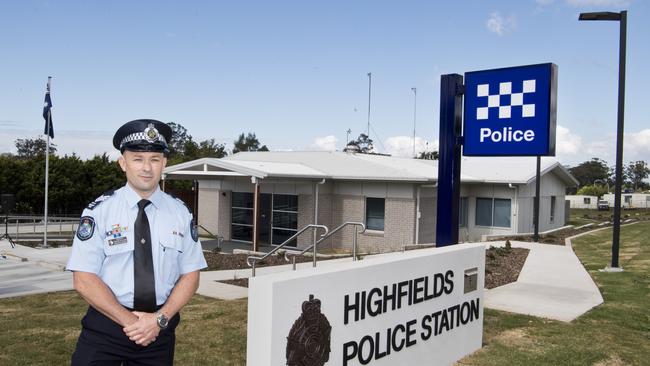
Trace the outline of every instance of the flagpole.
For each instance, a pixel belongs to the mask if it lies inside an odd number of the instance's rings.
[[[49,168],[49,156],[50,142],[51,110],[49,107],[47,117],[47,124],[46,131],[47,139],[45,155],[45,193],[44,216],[44,236],[43,249],[48,247],[47,237],[48,229],[48,208]],[[50,87],[51,77],[48,77],[47,93],[50,93]]]

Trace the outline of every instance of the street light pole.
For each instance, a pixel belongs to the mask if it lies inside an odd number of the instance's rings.
[[[627,11],[621,11],[620,13],[608,12],[581,13],[579,17],[581,21],[601,20],[608,21],[619,21],[620,26],[619,57],[618,103],[617,130],[616,158],[615,177],[615,196],[614,213],[611,268],[614,270],[620,270],[619,265],[619,252],[620,230],[622,180],[623,158],[624,122],[625,84],[626,47]]]

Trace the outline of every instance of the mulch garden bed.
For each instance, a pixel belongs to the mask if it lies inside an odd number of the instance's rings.
[[[490,247],[486,252],[485,289],[490,289],[514,282],[516,281],[528,255],[529,249],[524,248]]]
[[[529,250],[524,248],[507,248],[509,247],[498,248],[492,247],[486,250],[486,261],[485,288],[490,289],[516,281],[527,257]],[[209,266],[207,270],[246,269],[250,268],[246,262],[247,255],[241,254],[204,253]],[[273,265],[287,264],[283,256],[271,256],[263,262],[258,263],[258,267]],[[218,282],[220,282],[242,287],[248,287],[248,278],[238,278],[240,279],[224,280]],[[303,256],[297,258],[297,262],[307,262],[312,261],[310,257]]]
[[[208,266],[204,271],[226,270],[243,269],[250,269],[247,263],[248,254],[226,254],[214,252],[203,252]],[[263,261],[258,261],[255,268],[270,266],[291,264],[291,261],[286,261],[283,254],[281,255],[271,255]],[[296,263],[311,262],[313,258],[305,256],[298,256],[296,259]],[[332,258],[326,257],[320,258],[319,256],[318,261],[326,260]]]

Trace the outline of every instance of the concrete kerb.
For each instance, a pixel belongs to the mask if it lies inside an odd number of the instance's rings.
[[[600,228],[589,231],[582,233],[566,238],[565,239],[565,246],[567,246],[573,250],[572,245],[572,240],[576,238],[596,232],[612,228],[610,227],[604,227]],[[639,221],[634,222],[630,223],[620,226],[628,226],[633,225],[639,223]]]

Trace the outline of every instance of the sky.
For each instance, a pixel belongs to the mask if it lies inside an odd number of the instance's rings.
[[[369,71],[372,75],[370,114],[370,134],[378,151],[399,156],[412,155],[414,121],[417,151],[438,148],[440,75],[547,62],[558,64],[557,157],[565,165],[575,165],[596,156],[614,165],[616,131],[619,22],[578,22],[579,12],[628,10],[627,60],[624,161],[650,160],[650,117],[647,112],[650,56],[650,5],[644,0],[403,1],[340,0],[318,1],[23,1],[0,1],[0,152],[15,152],[14,140],[43,136],[42,108],[47,76],[52,76],[54,138],[59,154],[76,154],[85,159],[105,152],[117,156],[111,144],[113,133],[125,122],[143,117],[182,124],[197,141],[211,138],[230,147],[241,132],[252,132],[272,150],[342,150],[350,129],[352,138],[367,131]]]

